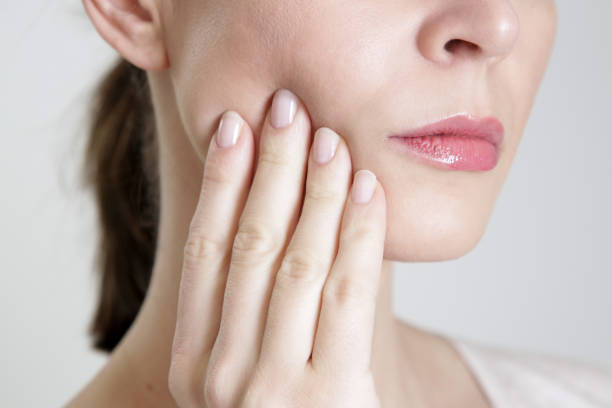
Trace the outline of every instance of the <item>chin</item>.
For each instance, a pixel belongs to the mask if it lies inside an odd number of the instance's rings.
[[[451,210],[447,208],[437,208],[421,211],[418,217],[395,213],[390,209],[388,214],[384,258],[391,261],[406,262],[427,262],[444,261],[457,259],[471,252],[480,241],[488,224],[490,212],[472,210],[468,211]]]

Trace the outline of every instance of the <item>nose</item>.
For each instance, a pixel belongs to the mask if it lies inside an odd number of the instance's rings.
[[[502,59],[512,51],[519,34],[519,19],[509,0],[443,0],[433,3],[432,12],[427,16],[420,29],[417,38],[418,47],[424,57],[434,62],[442,64],[449,64],[460,58],[470,58],[490,61]]]

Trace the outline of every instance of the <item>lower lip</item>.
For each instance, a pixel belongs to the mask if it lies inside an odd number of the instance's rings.
[[[404,150],[420,161],[438,168],[453,170],[486,171],[492,169],[497,165],[498,159],[498,154],[496,146],[492,143],[479,137],[475,137],[448,135],[441,136],[409,137],[392,137],[401,147]]]

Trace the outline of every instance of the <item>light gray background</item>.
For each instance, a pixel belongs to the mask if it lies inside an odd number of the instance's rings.
[[[610,0],[558,1],[559,31],[551,63],[539,93],[519,151],[488,228],[478,247],[460,260],[438,263],[396,264],[394,293],[396,315],[416,324],[450,335],[503,347],[549,353],[612,367],[612,311],[611,210],[612,133],[610,129],[612,85],[612,26],[608,21],[612,8]],[[90,199],[78,191],[76,167],[80,158],[85,123],[84,109],[91,87],[114,55],[89,24],[78,1],[65,0],[53,1],[31,0],[22,2],[3,2],[0,6],[0,133],[2,137],[1,159],[0,242],[0,320],[3,324],[0,339],[0,403],[4,406],[58,406],[67,400],[99,370],[106,358],[90,350],[85,333],[92,313],[95,297],[92,267],[95,219]]]

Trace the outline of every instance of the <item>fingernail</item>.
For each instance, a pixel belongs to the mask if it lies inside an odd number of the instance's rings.
[[[359,170],[354,177],[353,187],[351,193],[351,197],[353,202],[358,204],[367,203],[371,200],[373,194],[376,186],[376,176],[371,171],[367,170]]]
[[[335,132],[328,128],[320,128],[315,134],[313,150],[313,159],[320,164],[324,164],[330,161],[336,152],[339,140],[339,136]]]
[[[222,116],[216,136],[216,142],[219,147],[230,147],[235,145],[238,139],[242,125],[242,121],[238,114],[232,111],[228,111]]]
[[[271,123],[274,128],[282,128],[288,126],[293,122],[297,109],[298,102],[296,95],[285,89],[280,89],[275,94],[272,105],[271,112]]]

